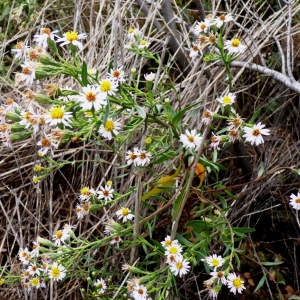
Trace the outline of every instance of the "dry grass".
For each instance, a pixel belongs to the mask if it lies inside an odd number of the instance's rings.
[[[272,134],[261,147],[245,146],[246,159],[251,163],[253,171],[250,184],[244,181],[239,158],[234,147],[228,146],[220,152],[220,163],[227,167],[227,171],[220,174],[219,180],[227,187],[239,185],[231,190],[237,200],[228,202],[233,206],[227,216],[233,226],[247,226],[259,229],[242,246],[246,252],[242,259],[242,272],[258,272],[258,277],[251,273],[257,281],[265,271],[259,267],[260,253],[272,260],[275,254],[283,256],[284,264],[279,270],[285,280],[295,291],[300,290],[299,277],[300,271],[299,228],[294,211],[288,206],[288,196],[300,188],[299,176],[292,174],[291,169],[300,169],[299,136],[299,95],[272,79],[242,68],[233,70],[234,91],[239,94],[236,109],[241,116],[248,120],[256,110],[262,109],[258,119],[271,129]],[[21,266],[17,258],[18,249],[30,244],[39,235],[51,239],[52,233],[66,223],[74,224],[78,222],[74,209],[77,201],[78,193],[82,186],[87,185],[97,188],[110,179],[121,194],[126,192],[130,186],[137,186],[135,174],[130,168],[118,169],[125,162],[120,156],[92,142],[81,144],[70,143],[55,152],[55,158],[76,162],[55,172],[37,186],[32,183],[33,169],[37,159],[37,135],[23,141],[15,143],[13,151],[0,144],[0,220],[1,254],[0,259],[3,271],[8,270],[17,276]],[[97,69],[101,75],[105,76],[108,64],[123,65],[128,74],[132,67],[137,67],[138,77],[155,66],[122,48],[128,28],[138,26],[152,39],[151,50],[162,53],[167,36],[166,32],[156,30],[154,20],[164,27],[164,18],[154,6],[149,6],[150,12],[146,17],[134,1],[102,1],[76,1],[60,8],[64,14],[54,7],[60,5],[55,1],[45,1],[43,9],[37,12],[35,21],[28,31],[20,31],[13,36],[6,35],[0,47],[0,62],[4,62],[9,50],[20,39],[26,39],[31,42],[34,34],[42,26],[46,25],[64,32],[71,29],[89,33],[89,41],[85,45],[81,55],[87,62],[88,66]],[[272,69],[284,70],[278,47],[281,46],[282,53],[286,58],[288,9],[276,10],[266,4],[260,6],[258,0],[226,2],[240,25],[231,24],[226,30],[229,37],[234,31],[249,47],[246,53],[238,59],[247,62],[254,62]],[[205,109],[215,109],[215,97],[226,92],[227,86],[225,82],[226,73],[224,67],[205,63],[199,60],[190,61],[190,73],[184,76],[175,54],[167,49],[164,63],[170,68],[175,89],[166,91],[164,97],[170,98],[173,106],[183,108],[198,100],[203,99],[201,108],[189,121],[188,127],[202,129],[201,116]],[[42,292],[26,296],[18,281],[12,286],[0,287],[0,299],[49,299],[50,295],[55,299],[83,299],[80,289],[86,286],[86,277],[80,280],[73,279],[61,286],[51,286]],[[113,206],[106,210],[94,214],[80,222],[76,231],[77,235],[104,237],[103,224],[119,207]],[[173,3],[173,11],[183,21],[177,24],[182,50],[186,51],[194,39],[189,32],[191,25],[190,15],[197,14],[196,8],[190,9],[192,3],[187,3],[184,9]],[[16,89],[11,80],[19,65],[12,63],[5,76],[0,78],[0,101],[4,102],[9,96],[21,105],[23,89]],[[299,24],[291,28],[293,52],[290,64],[295,78],[299,81]],[[271,299],[270,294],[277,298],[285,296],[284,286],[271,282],[261,294],[251,294],[249,299]],[[202,299],[194,289],[196,283],[202,290],[202,282],[195,273],[186,283],[186,295],[194,294],[194,299]],[[121,272],[119,268],[124,260],[121,254],[108,258],[116,273]],[[79,87],[69,78],[61,76],[54,79],[59,86]],[[300,3],[294,0],[291,12],[293,20],[299,20]],[[123,153],[138,144],[141,136],[136,137],[122,148]],[[212,189],[216,183],[214,175],[209,175],[206,181],[207,188]],[[35,91],[42,91],[47,79],[34,84]],[[157,219],[167,228],[172,228],[162,213]],[[212,1],[214,14],[222,8],[221,1]],[[218,203],[211,192],[204,192],[205,197]],[[104,255],[95,249],[94,257],[101,260]],[[152,179],[154,174],[145,174],[144,183]],[[131,196],[124,205],[131,206],[133,201]],[[150,212],[144,207],[141,214],[145,216]],[[258,173],[262,166],[265,170],[259,179]],[[258,262],[256,268],[251,265],[252,258]],[[213,250],[219,250],[219,245],[215,245]],[[204,272],[199,265],[197,272]],[[179,231],[184,231],[181,223]],[[207,70],[211,73],[208,79]]]

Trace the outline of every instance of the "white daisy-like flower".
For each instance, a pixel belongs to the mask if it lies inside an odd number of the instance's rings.
[[[70,238],[70,237],[69,233],[63,230],[58,230],[54,233],[53,238],[55,244],[61,246],[59,245],[64,244],[66,240]]]
[[[71,127],[70,123],[70,119],[72,116],[72,112],[66,112],[65,110],[65,106],[55,106],[50,109],[49,114],[45,116],[45,121],[47,124],[48,122],[50,126],[56,126],[61,123],[67,126]]]
[[[119,243],[119,242],[122,242],[122,240],[120,236],[116,235],[114,236],[113,236],[111,241],[110,242],[111,245],[117,244],[118,247]]]
[[[215,254],[214,254],[210,256],[209,256],[204,259],[201,260],[204,261],[210,266],[214,268],[214,270],[215,272],[217,268],[222,266],[223,265],[225,261],[222,257]]]
[[[63,279],[66,275],[66,270],[60,263],[59,266],[57,262],[54,262],[48,272],[50,278],[54,280],[54,281],[58,281]]]
[[[41,148],[38,152],[38,155],[41,157],[47,154],[49,150],[50,150],[53,155],[53,152],[52,147],[57,148],[57,144],[52,142],[51,140],[45,137],[40,141],[37,144],[37,146],[41,146]]]
[[[297,196],[293,194],[290,195],[290,203],[294,209],[299,210],[300,210],[300,192],[298,192]]]
[[[96,196],[96,191],[92,188],[90,188],[86,186],[82,188],[80,192],[80,196],[79,197],[81,201],[85,201],[89,200],[92,196]]]
[[[30,256],[33,257],[37,256],[39,255],[40,243],[38,241],[34,241],[32,242],[33,244],[32,249],[30,253]]]
[[[30,279],[30,282],[31,286],[32,286],[37,289],[41,287],[40,280],[38,278],[34,277]]]
[[[107,286],[104,280],[101,278],[94,282],[94,284],[93,284],[96,289],[100,291],[100,293],[104,293],[107,287]]]
[[[33,276],[36,274],[39,276],[40,274],[40,270],[36,265],[35,263],[31,264],[30,264],[27,269],[26,271],[29,272],[30,275]]]
[[[146,286],[138,284],[137,284],[133,287],[132,296],[135,300],[146,300],[148,297],[147,290]]]
[[[185,133],[180,135],[180,140],[183,144],[184,147],[193,149],[197,150],[200,145],[201,141],[202,141],[202,137],[200,137],[200,134],[197,134],[195,129],[191,130],[192,131],[186,130]]]
[[[17,73],[15,78],[16,80],[16,84],[24,83],[25,85],[30,86],[33,82],[35,78],[35,69],[36,65],[32,62],[24,61],[24,63],[20,65],[23,69],[22,68],[22,73]]]
[[[167,235],[164,241],[161,242],[162,246],[166,248],[174,244],[178,244],[178,240],[172,240],[170,236],[168,235]]]
[[[217,101],[225,106],[229,105],[229,106],[233,104],[234,102],[235,104],[235,101],[236,95],[232,93],[228,93],[230,94],[223,96],[225,97],[221,97],[217,98]]]
[[[156,76],[156,75],[157,74],[152,72],[148,74],[144,74],[144,77],[146,81],[153,82]]]
[[[101,187],[100,188],[101,190],[97,192],[98,196],[100,199],[104,199],[105,201],[109,201],[113,199],[114,198],[113,194],[114,190],[111,186],[105,185],[105,188]]]
[[[243,123],[243,121],[241,117],[237,114],[236,116],[229,121],[228,122],[228,129],[239,129]]]
[[[68,32],[64,33],[64,37],[58,39],[57,42],[63,42],[59,45],[62,46],[72,43],[70,44],[74,44],[72,45],[77,46],[81,51],[83,47],[83,44],[78,40],[86,39],[88,35],[89,34],[84,33],[78,34],[78,32],[72,31],[70,32]]]
[[[225,41],[224,45],[224,49],[228,50],[229,54],[235,54],[242,53],[246,50],[246,46],[241,44],[241,41],[239,39],[235,38],[231,39],[233,40],[229,40]]]
[[[81,108],[85,110],[90,110],[93,108],[97,111],[101,109],[104,105],[107,105],[106,96],[105,94],[100,92],[98,86],[93,85],[95,86],[88,85],[87,87],[82,87],[83,93],[81,93],[76,97],[77,99],[80,103]]]
[[[56,37],[57,38],[59,37],[55,34],[59,31],[58,30],[52,31],[48,28],[41,28],[40,34],[38,34],[34,35],[34,39],[33,39],[36,43],[36,44],[44,49],[46,49],[48,46],[48,38],[49,38],[54,41]]]
[[[186,274],[187,274],[190,268],[189,264],[186,260],[181,258],[182,259],[176,259],[176,261],[174,263],[170,264],[170,269],[176,277],[178,274],[181,277]]]
[[[110,79],[104,79],[100,81],[99,86],[100,92],[104,94],[105,98],[108,95],[113,96],[118,90],[118,86],[116,82],[114,80]]]
[[[209,19],[205,19],[205,20],[200,22],[196,22],[196,23],[193,28],[192,30],[195,35],[198,36],[202,33],[204,33],[208,31],[211,25],[211,21]]]
[[[27,44],[27,42],[26,42],[21,41],[16,44],[16,48],[11,50],[11,51],[15,53],[15,58],[18,59],[20,58],[21,59],[25,61],[26,59],[26,55],[28,51],[30,48]]]
[[[112,69],[107,75],[108,78],[118,83],[119,84],[121,84],[125,82],[125,74],[123,70],[122,71],[123,67],[122,65],[121,67],[116,69]]]
[[[193,43],[192,49],[191,47],[190,50],[189,57],[193,58],[199,56],[199,51],[201,51],[201,46],[197,43]]]
[[[12,148],[12,142],[10,137],[11,129],[10,125],[4,122],[2,124],[0,120],[0,139],[1,141],[6,147],[11,148]]]
[[[50,261],[46,260],[42,260],[41,268],[44,273],[47,273],[49,269],[50,263]]]
[[[262,122],[260,122],[256,124],[251,128],[252,127],[244,127],[243,129],[245,134],[243,136],[246,140],[247,141],[251,143],[251,145],[255,144],[258,145],[264,143],[264,141],[262,135],[270,135],[270,130],[268,129],[262,129],[266,126],[260,123]]]
[[[230,13],[226,15],[224,14],[220,15],[220,16],[215,18],[214,20],[216,27],[220,28],[223,24],[229,22],[233,20],[233,17]]]
[[[24,282],[23,285],[24,289],[29,293],[31,291],[32,287],[29,282]]]
[[[99,129],[99,132],[103,137],[109,139],[107,140],[111,140],[113,137],[112,132],[114,135],[118,135],[119,131],[122,127],[122,124],[119,122],[120,120],[113,121],[113,119],[107,119],[104,126],[102,123]]]
[[[214,287],[209,288],[208,293],[209,297],[213,299],[213,300],[217,300],[219,291],[220,291],[220,288],[218,286],[214,286]]]
[[[18,251],[19,260],[25,265],[29,264],[30,258],[30,253],[27,247],[25,248],[20,248],[19,253]]]
[[[243,290],[246,289],[244,285],[244,281],[238,276],[234,273],[229,273],[227,279],[227,285],[230,290],[230,292],[234,293],[236,296],[236,292],[241,293],[242,293]]]
[[[148,48],[149,47],[151,43],[145,40],[141,40],[138,46],[138,48],[143,49]]]
[[[240,137],[240,130],[238,129],[232,128],[234,129],[230,129],[228,133],[227,132],[230,141],[233,142],[237,140],[238,140],[242,139]]]
[[[39,127],[38,116],[39,115],[37,115],[31,111],[22,111],[21,114],[22,119],[23,120],[19,121],[19,124],[25,126],[26,129],[32,126],[34,130],[35,133],[38,132]]]
[[[216,135],[213,133],[211,134],[213,135],[210,140],[211,141],[210,145],[210,149],[211,148],[215,149],[220,150],[219,146],[220,142],[220,136]]]
[[[65,232],[69,235],[73,232],[73,228],[74,230],[76,226],[75,225],[65,224],[64,223],[63,230],[61,230]]]
[[[170,246],[166,247],[165,256],[167,256],[171,255],[176,257],[176,259],[181,259],[182,257],[182,256],[181,252],[183,251],[182,247],[178,244],[176,243],[172,243]]]
[[[82,204],[77,204],[76,207],[76,212],[78,219],[82,219],[84,216],[88,214],[91,208],[91,204],[90,201],[86,201]]]
[[[127,151],[127,155],[125,157],[126,161],[127,159],[127,164],[129,165],[133,163],[136,167],[137,163],[137,157],[139,153],[139,149],[135,147],[133,151],[133,152],[130,150]]]
[[[226,285],[227,283],[227,281],[225,275],[223,271],[212,271],[214,272],[210,272],[210,274],[212,277],[213,278],[217,279],[217,280],[218,285],[221,280],[222,284]]]
[[[212,111],[208,110],[207,110],[203,113],[202,117],[202,121],[205,125],[209,125],[212,122],[214,113]]]
[[[131,220],[135,217],[133,216],[135,215],[131,214],[131,210],[129,208],[121,207],[117,212],[116,210],[116,214],[118,218],[118,219],[122,219],[123,217],[123,223],[127,221],[127,220]]]
[[[127,35],[130,40],[135,41],[135,36],[137,36],[141,37],[142,35],[141,31],[139,29],[135,28],[130,28],[128,31]]]
[[[137,152],[136,165],[140,166],[144,166],[150,163],[150,160],[151,154],[145,150],[139,150],[138,154]]]

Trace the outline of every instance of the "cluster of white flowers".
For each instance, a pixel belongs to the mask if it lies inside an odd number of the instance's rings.
[[[134,166],[144,166],[149,164],[150,163],[151,153],[150,153],[145,150],[141,150],[135,147],[133,151],[133,152],[129,150],[128,152],[127,150],[127,154],[125,158],[127,160],[127,164],[130,165],[130,164],[134,164]]]
[[[142,32],[137,28],[130,28],[128,31],[127,36],[129,41],[125,46],[125,48],[130,49],[139,48],[137,49],[143,50],[147,49],[150,45],[151,44],[147,39],[143,37]]]
[[[77,203],[76,208],[77,218],[81,219],[86,215],[88,214],[91,208],[91,202],[93,198],[94,197],[100,200],[104,200],[106,205],[107,201],[111,201],[114,197],[113,194],[114,190],[112,187],[112,182],[110,181],[103,187],[101,186],[99,191],[94,190],[94,189],[87,186],[86,186],[81,189],[79,198],[81,203]]]
[[[167,259],[167,263],[169,264],[171,272],[176,276],[178,275],[181,277],[186,274],[187,274],[190,268],[189,264],[191,264],[183,258],[182,252],[183,250],[181,246],[178,241],[179,240],[171,240],[171,236],[167,236],[164,241],[161,242],[161,243],[165,249],[165,254]]]
[[[130,296],[131,297],[135,300],[151,300],[151,298],[148,294],[147,292],[147,288],[145,285],[141,284],[140,280],[136,278],[134,278],[127,281],[127,289]],[[128,270],[129,265],[125,264],[123,270]]]
[[[213,19],[212,15],[208,15],[204,20],[200,22],[196,22],[192,29],[192,31],[198,38],[197,42],[194,42],[192,45],[189,56],[192,58],[197,57],[200,53],[202,56],[202,49],[208,45],[213,45],[217,40],[216,33],[224,24],[233,20],[233,16],[230,14],[223,14]],[[228,52],[230,54],[237,54],[245,52],[246,46],[242,45],[240,40],[238,38],[234,38],[224,42],[224,47]]]
[[[50,243],[50,241],[38,237],[36,241],[33,241],[32,251],[29,251],[27,247],[25,248],[20,248],[18,254],[19,260],[23,263],[24,269],[21,275],[21,281],[23,286],[28,293],[33,289],[46,288],[45,278],[49,278],[55,281],[62,280],[67,274],[66,270],[63,265],[59,264],[54,261],[52,262],[46,259],[38,260],[40,245],[43,241]],[[63,232],[66,232],[72,229],[73,227],[67,224],[64,228]],[[60,243],[54,242],[58,245]]]
[[[221,269],[226,260],[220,256],[213,254],[201,260],[208,264],[208,266],[213,270],[210,272],[211,278],[205,281],[204,284],[209,290],[209,296],[214,299],[217,299],[218,294],[222,287],[223,284],[228,287],[232,293],[236,294],[236,292],[241,293],[245,289],[244,282],[239,276],[234,273],[229,273],[226,279],[226,272]]]

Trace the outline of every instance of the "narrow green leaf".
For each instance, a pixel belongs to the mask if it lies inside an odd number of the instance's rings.
[[[178,112],[173,118],[171,122],[176,128],[177,126],[180,121],[180,120],[184,114],[186,112],[192,108],[193,107],[199,104],[199,102],[197,102],[193,104]]]
[[[260,262],[262,265],[267,266],[274,266],[279,265],[283,263],[282,261],[278,262]]]
[[[81,74],[82,80],[83,85],[86,86],[88,85],[88,74],[87,65],[85,61],[83,61],[82,66]]]
[[[254,114],[249,123],[252,124],[253,124],[255,120],[256,120],[260,113],[261,108],[260,110],[259,108]]]
[[[176,218],[178,214],[182,201],[183,196],[185,192],[187,183],[188,181],[188,179],[187,179],[185,184],[180,193],[175,201],[173,209],[172,220],[172,222],[175,221]]]
[[[258,291],[262,286],[264,283],[266,279],[266,275],[268,274],[264,274],[260,281],[259,282],[255,290],[254,289],[254,293]]]

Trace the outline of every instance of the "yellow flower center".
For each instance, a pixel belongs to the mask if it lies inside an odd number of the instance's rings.
[[[221,279],[221,277],[222,279],[224,275],[223,272],[219,271],[218,273],[217,271],[217,277]]]
[[[151,144],[152,140],[151,138],[146,138],[145,141],[146,144]]]
[[[36,285],[37,287],[39,283],[39,279],[37,278],[33,278],[31,281],[32,286],[36,287]]]
[[[4,282],[4,279],[0,278],[0,285],[4,284],[5,280]]]
[[[73,31],[71,32],[67,32],[65,35],[66,39],[70,42],[75,41],[78,39],[78,32]]]
[[[255,136],[259,136],[260,134],[260,130],[258,129],[254,129],[252,133],[254,137]]]
[[[203,117],[206,118],[211,118],[212,116],[211,112],[210,111],[206,111],[203,113]]]
[[[140,44],[144,46],[148,43],[147,42],[146,40],[142,40]]]
[[[228,96],[225,96],[223,99],[223,103],[226,104],[231,104],[232,103],[232,99]]]
[[[297,198],[293,201],[295,201],[295,203],[300,204],[300,198]]]
[[[51,30],[48,28],[43,28],[41,32],[42,34],[46,34],[50,36]]]
[[[107,181],[106,185],[107,183],[107,186],[112,186],[112,181]]]
[[[58,267],[52,267],[51,272],[52,277],[54,278],[58,278],[60,274],[60,271]]]
[[[137,155],[136,155],[132,153],[133,154],[129,154],[131,160],[135,160],[137,157]]]
[[[89,213],[89,211],[91,207],[92,206],[88,203],[84,203],[82,209],[83,211],[87,213],[88,211]]]
[[[241,43],[239,39],[234,38],[231,43],[231,46],[234,47],[238,47],[240,44]]]
[[[195,139],[194,136],[188,136],[188,141],[192,143],[196,140]]]
[[[131,27],[128,31],[129,34],[132,34],[134,31],[133,27],[132,29]]]
[[[107,120],[105,124],[105,131],[113,131],[114,127],[114,123],[113,120]]]
[[[36,171],[37,172],[42,170],[42,166],[38,165],[34,167],[34,171]]]
[[[177,262],[176,264],[176,268],[179,270],[182,269],[183,266],[181,262]]]
[[[171,255],[172,254],[178,254],[178,250],[177,247],[173,247],[175,246],[171,247],[169,251]]]
[[[193,46],[193,51],[199,51],[199,47],[196,45]]]
[[[64,111],[61,107],[57,106],[58,107],[53,107],[50,111],[51,118],[54,119],[62,119],[64,115]]]
[[[33,182],[36,183],[40,182],[39,181],[38,177],[36,176],[33,177]]]
[[[90,195],[91,194],[89,188],[87,187],[83,187],[81,190],[81,194],[86,195]]]
[[[55,235],[58,239],[61,239],[63,235],[62,230],[61,232],[60,230],[56,232]]]
[[[127,208],[123,208],[122,210],[122,214],[123,216],[127,216],[129,213],[129,209]]]
[[[91,92],[87,92],[86,94],[86,98],[88,102],[94,102],[96,99],[96,94],[90,91]]]
[[[203,30],[207,27],[205,24],[206,23],[201,23],[200,25],[200,29]]]
[[[215,267],[219,266],[219,260],[215,258],[213,258],[212,261],[212,265]]]
[[[171,246],[172,242],[171,240],[166,240],[165,243],[166,248],[167,246]]]
[[[107,92],[111,91],[111,82],[107,80],[105,80],[101,83],[100,88],[100,90],[103,92]]]
[[[109,196],[109,191],[108,190],[104,190],[103,193],[104,196],[107,197]]]
[[[239,278],[237,278],[233,280],[233,286],[238,289],[239,288],[243,285],[243,281]]]
[[[98,285],[99,289],[102,289],[103,285],[104,284],[100,283]]]
[[[50,147],[51,145],[51,141],[49,139],[45,138],[43,138],[41,142],[41,146],[44,148],[45,147]]]

